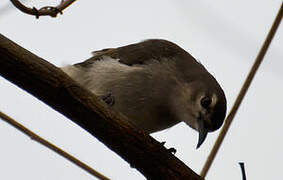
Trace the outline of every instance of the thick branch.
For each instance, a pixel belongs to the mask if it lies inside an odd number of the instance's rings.
[[[17,45],[0,34],[0,74],[7,79],[30,93],[64,115],[74,122],[79,125],[101,141],[112,150],[118,154],[132,166],[139,170],[143,175],[149,179],[168,179],[172,180],[177,179],[200,180],[201,178],[173,155],[158,142],[145,133],[137,129],[122,118],[120,114],[110,111],[102,105],[98,99],[90,92],[82,88],[58,68]]]

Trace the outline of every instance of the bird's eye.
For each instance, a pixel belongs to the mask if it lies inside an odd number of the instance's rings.
[[[206,96],[207,97],[203,97],[201,100],[201,102],[200,102],[202,107],[206,109],[208,109],[212,102],[211,98]]]

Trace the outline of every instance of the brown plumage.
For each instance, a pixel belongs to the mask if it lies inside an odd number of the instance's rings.
[[[107,96],[115,98],[115,102],[112,107],[121,112],[134,124],[138,127],[150,133],[162,130],[170,127],[182,121],[186,123],[195,130],[199,131],[200,135],[198,146],[203,142],[208,132],[216,130],[222,125],[226,112],[226,100],[224,92],[213,76],[198,62],[187,52],[175,44],[171,42],[164,40],[153,39],[130,45],[117,48],[106,49],[94,52],[94,56],[84,62],[62,68],[63,70],[83,86],[89,89],[98,96],[105,97]]]

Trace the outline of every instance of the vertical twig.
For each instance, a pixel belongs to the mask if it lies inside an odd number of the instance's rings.
[[[262,61],[270,44],[281,21],[283,14],[283,3],[282,3],[279,11],[270,30],[258,55],[246,79],[232,108],[229,114],[226,119],[223,127],[209,155],[203,168],[201,172],[201,177],[205,177],[217,153],[229,128],[238,109],[250,85]]]
[[[240,168],[241,168],[242,176],[242,180],[246,180],[246,175],[245,171],[244,162],[239,162]]]

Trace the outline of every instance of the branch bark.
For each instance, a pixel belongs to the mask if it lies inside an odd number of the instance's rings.
[[[5,78],[25,90],[67,117],[104,143],[109,148],[118,154],[132,166],[141,172],[147,179],[166,179],[171,180],[178,179],[199,180],[203,179],[173,155],[162,145],[147,134],[142,131],[137,129],[133,125],[122,119],[126,119],[121,114],[109,110],[89,91],[81,87],[63,72],[58,68],[39,57],[24,49],[0,34],[0,74]]]

